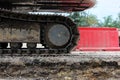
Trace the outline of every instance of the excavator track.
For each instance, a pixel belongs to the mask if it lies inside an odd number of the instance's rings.
[[[29,44],[35,43],[31,46],[26,48],[17,47],[19,46],[15,47],[14,44],[12,48],[12,44],[18,43],[22,43],[22,41],[17,41],[15,42],[11,40],[10,42],[0,42],[2,44],[9,43],[11,44],[10,48],[4,48],[4,47],[0,49],[0,52],[1,56],[6,56],[4,55],[12,56],[16,55],[17,56],[26,56],[31,55],[29,56],[44,54],[57,54],[68,53],[73,49],[76,44],[76,43],[79,38],[79,34],[77,30],[76,24],[74,24],[74,22],[70,19],[66,17],[59,15],[40,15],[42,14],[37,15],[33,14],[23,13],[12,12],[11,10],[1,9],[0,10],[0,26],[3,30],[4,28],[5,27],[9,28],[13,29],[12,28],[11,24],[12,25],[16,26],[16,29],[18,25],[23,23],[24,24],[28,24],[32,23],[34,27],[34,23],[35,23],[39,24],[41,29],[40,30],[40,43],[42,43],[42,45],[46,48],[36,48],[36,46],[35,45],[39,42],[33,43],[35,42],[25,42],[27,43],[31,43]],[[64,43],[64,41],[62,46],[58,44],[62,44],[61,43],[57,43],[57,45],[52,45],[50,41],[48,41],[48,39],[49,37],[46,38],[45,36],[47,36],[46,32],[48,32],[45,30],[49,30],[48,25],[54,25],[52,24],[57,24],[59,26],[64,25],[65,27],[63,29],[65,28],[67,32],[67,28],[69,32],[68,31],[68,36],[70,36],[66,39],[65,37],[66,43]],[[51,37],[52,33],[51,35],[47,35]],[[53,41],[53,43],[55,43],[57,42]],[[54,40],[54,38],[51,38],[52,41],[52,39]],[[3,25],[5,24],[5,26]],[[68,42],[66,41],[68,40]],[[53,29],[54,31],[54,28]]]

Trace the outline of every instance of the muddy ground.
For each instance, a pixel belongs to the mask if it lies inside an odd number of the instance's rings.
[[[120,80],[120,66],[119,62],[113,61],[101,61],[103,60],[98,61],[98,58],[95,62],[95,60],[85,61],[80,61],[75,62],[67,61],[62,62],[52,61],[49,62],[47,59],[47,61],[43,60],[43,61],[39,58],[32,59],[34,58],[25,59],[25,57],[23,58],[18,58],[18,59],[14,57],[14,59],[10,58],[0,59],[0,80]]]
[[[102,64],[96,63],[97,62],[93,62],[87,63],[89,62],[83,63],[78,63],[78,62],[73,64],[69,63],[43,63],[45,62],[40,63],[37,60],[31,63],[21,64],[19,64],[15,65],[17,64],[7,63],[0,63],[0,78],[3,79],[8,78],[12,79],[16,78],[17,80],[17,78],[22,80],[23,78],[34,80],[119,80],[120,78],[120,66],[118,66],[116,62],[112,62],[106,63],[107,62],[102,62]]]

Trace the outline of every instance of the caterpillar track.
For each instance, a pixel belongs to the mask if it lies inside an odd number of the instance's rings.
[[[41,28],[40,33],[42,35],[38,36],[41,39],[40,42],[41,43],[46,47],[43,49],[44,48],[40,49],[41,48],[37,49],[36,48],[37,41],[35,42],[34,43],[32,39],[30,43],[29,41],[27,47],[29,48],[19,49],[21,48],[22,40],[20,41],[12,42],[12,41],[10,42],[11,46],[11,48],[6,48],[6,46],[4,46],[2,47],[2,43],[3,45],[7,44],[7,42],[1,43],[1,47],[2,49],[0,51],[1,51],[0,53],[6,53],[11,54],[9,53],[14,54],[20,53],[21,54],[26,53],[30,54],[35,53],[39,54],[44,53],[68,53],[76,44],[76,42],[79,36],[76,26],[69,18],[61,16],[55,15],[37,15],[23,14],[19,14],[21,13],[16,14],[15,12],[11,12],[8,10],[0,10],[0,18],[1,16],[0,20],[1,20],[0,28],[1,26],[4,31],[6,27],[12,30],[14,27],[11,26],[19,26],[21,23],[26,25],[25,26],[25,27],[18,28],[19,30],[26,29],[26,31],[29,27],[29,24],[36,24],[32,26],[36,26],[37,23],[40,27],[38,28]],[[49,38],[45,35],[47,35],[47,32],[50,27],[46,25],[54,25],[54,24],[56,25],[65,26],[65,29],[68,29],[70,32],[68,36],[69,38],[68,42],[59,47],[60,46],[52,45],[49,41],[48,42],[46,38]],[[12,25],[12,22],[17,23]],[[11,34],[12,36],[12,33]],[[30,39],[29,40],[30,42]]]

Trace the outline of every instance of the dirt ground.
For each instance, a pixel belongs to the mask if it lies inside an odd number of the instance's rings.
[[[120,65],[117,64],[119,63],[112,61],[114,62],[104,62],[106,61],[96,62],[92,61],[88,62],[73,62],[75,63],[67,62],[46,62],[42,61],[41,63],[40,59],[35,59],[31,61],[26,61],[23,63],[19,62],[15,63],[9,62],[0,62],[0,80],[120,80]]]

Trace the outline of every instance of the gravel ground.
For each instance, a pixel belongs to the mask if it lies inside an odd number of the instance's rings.
[[[60,57],[39,57],[2,57],[0,59],[0,80],[120,80],[120,54],[118,53],[107,53],[102,54],[102,55],[98,53],[93,54],[85,53],[86,54],[78,53],[74,53],[74,55],[78,55],[80,56],[67,57],[63,56],[65,57],[60,56]],[[73,53],[72,54],[73,56]]]

